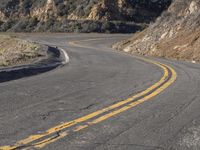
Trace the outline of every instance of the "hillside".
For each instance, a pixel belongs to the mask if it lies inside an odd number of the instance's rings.
[[[168,10],[162,14],[162,16],[157,19],[155,23],[151,24],[147,29],[134,35],[131,39],[126,40],[119,43],[114,46],[127,52],[134,53],[138,53],[143,55],[147,55],[178,59],[183,60],[188,60],[193,62],[200,61],[200,20],[199,22],[200,14],[200,0],[189,0],[185,1],[181,0],[174,0]]]
[[[149,23],[157,18],[161,13],[164,10],[169,6],[171,0],[114,0],[71,0],[0,0],[0,31],[54,31],[77,32],[134,32],[138,30],[143,29]]]
[[[41,46],[30,42],[19,39],[13,36],[5,35],[0,34],[0,68],[9,66],[13,66],[25,64],[31,63],[37,60],[38,60],[38,58],[46,56],[44,55],[46,54],[42,51],[41,50]]]

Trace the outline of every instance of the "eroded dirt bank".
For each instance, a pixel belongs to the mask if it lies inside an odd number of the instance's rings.
[[[138,53],[144,55],[157,56],[161,57],[172,58],[180,60],[187,60],[195,62],[200,60],[200,20],[199,22],[200,14],[200,2],[197,0],[191,0],[185,1],[179,0],[175,0],[171,5],[166,12],[165,12],[157,19],[155,23],[153,23],[145,30],[141,32],[136,33],[133,37],[127,40],[118,43],[113,46],[116,48],[122,50],[126,52],[134,53]]]

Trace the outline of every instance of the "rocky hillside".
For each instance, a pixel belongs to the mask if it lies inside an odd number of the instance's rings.
[[[42,57],[45,57],[45,52],[40,50],[42,49],[40,45],[36,44],[26,41],[19,39],[13,36],[4,35],[0,34],[0,68],[9,66],[13,66],[25,64],[32,63]]]
[[[161,12],[167,8],[171,2],[171,0],[0,0],[0,30],[3,31],[62,31],[71,32],[75,31],[80,32],[134,32],[145,27],[148,23],[154,20],[161,14]]]
[[[188,60],[193,62],[200,61],[200,0],[174,0],[173,2],[166,12],[163,13],[162,16],[157,19],[155,23],[151,24],[147,29],[134,35],[131,39],[119,43],[114,46],[127,52],[138,53],[144,55],[148,55],[179,59],[184,60]]]

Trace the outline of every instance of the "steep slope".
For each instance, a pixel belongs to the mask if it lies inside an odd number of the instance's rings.
[[[172,0],[151,0],[153,1],[145,0],[80,0],[17,0],[0,0],[0,30],[3,31],[66,31],[70,32],[74,31],[81,32],[88,32],[92,31],[105,32],[107,31],[112,32],[135,32],[136,30],[141,29],[148,23],[152,21],[159,16],[161,12],[167,8],[171,1]]]
[[[150,55],[177,59],[194,61],[200,61],[200,19],[199,21],[200,15],[200,0],[189,0],[185,1],[181,0],[174,0],[174,1],[166,12],[163,13],[161,17],[159,17],[155,23],[150,25],[147,29],[134,35],[131,39],[119,43],[114,46],[127,52],[143,54],[144,55]]]

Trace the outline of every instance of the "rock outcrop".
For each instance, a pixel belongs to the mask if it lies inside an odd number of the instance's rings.
[[[57,12],[58,14],[58,11],[55,5],[55,4],[54,0],[47,0],[46,4],[45,5],[40,7],[36,7],[31,10],[30,9],[30,13],[29,15],[33,17],[37,17],[39,19],[37,20],[43,21],[47,21],[49,18],[54,17],[58,17]]]
[[[114,46],[127,52],[138,53],[143,55],[147,55],[179,59],[184,60],[188,60],[193,62],[200,61],[200,19],[199,21],[200,15],[200,0],[189,0],[185,1],[181,0],[174,0],[174,1],[166,12],[165,12],[157,19],[155,23],[152,24],[145,30],[136,34],[130,39],[117,44]]]
[[[71,23],[77,21],[84,20],[91,23],[91,21],[100,22],[105,25],[105,23],[110,22],[129,22],[137,24],[147,24],[152,21],[160,15],[160,13],[168,7],[171,1],[172,0],[156,0],[158,1],[140,0],[0,0],[0,31],[24,31],[40,31],[53,30],[57,29],[63,31],[64,26],[69,27],[69,23],[74,24],[74,30],[77,31],[84,27],[81,26],[81,24]],[[96,25],[100,26],[99,23]]]

